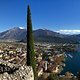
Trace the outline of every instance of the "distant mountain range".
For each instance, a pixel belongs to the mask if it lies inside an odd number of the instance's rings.
[[[76,35],[67,35],[61,34],[50,30],[44,29],[46,30],[42,29],[37,29],[39,30],[34,30],[33,33],[35,42],[45,42],[58,43],[79,43],[80,39],[80,34]],[[15,40],[20,41],[26,42],[27,41],[26,38],[27,34],[26,29],[21,29],[17,27],[16,27],[14,28],[13,28],[9,30],[5,31],[1,33],[0,34],[0,40],[14,40],[17,41]]]
[[[0,39],[7,40],[7,39],[10,40],[19,40],[24,39],[24,38],[26,34],[26,30],[25,29],[21,29],[17,27],[15,27],[11,29],[3,32],[1,33],[0,34]]]

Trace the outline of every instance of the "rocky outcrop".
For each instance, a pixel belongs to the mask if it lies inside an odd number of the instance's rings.
[[[15,64],[7,62],[3,60],[0,60],[0,74],[2,74],[6,72],[9,74],[11,74],[17,70],[18,70],[20,65]]]
[[[7,73],[11,74],[20,68],[17,67],[13,67],[11,68],[8,66],[6,66],[2,64],[0,64],[0,74],[7,72]]]
[[[20,70],[18,70],[12,74],[9,74],[6,72],[2,74],[0,74],[0,80],[34,80],[34,77],[32,67],[28,66],[22,66],[18,69]]]
[[[34,80],[34,76],[32,67],[31,66],[21,65],[23,66],[17,65],[15,67],[15,64],[13,64],[6,62],[2,61],[1,63],[0,61],[0,80]]]

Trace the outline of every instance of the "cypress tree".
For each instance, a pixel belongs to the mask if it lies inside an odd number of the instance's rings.
[[[34,74],[34,80],[36,80],[37,73],[36,72],[36,63],[35,56],[34,47],[34,43],[33,36],[32,27],[31,14],[29,5],[28,4],[27,15],[27,66],[32,66]]]

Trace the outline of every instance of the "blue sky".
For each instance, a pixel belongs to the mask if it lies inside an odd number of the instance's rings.
[[[1,32],[14,27],[25,27],[26,29],[26,21],[27,7],[27,0],[0,0],[0,32]]]
[[[28,3],[26,4],[30,4],[32,16],[33,28],[36,29],[41,28],[46,29],[44,28],[49,29],[55,31],[61,32],[63,33],[67,32],[65,33],[72,33],[70,32],[75,33],[79,33],[80,31],[80,0],[28,0]]]
[[[74,32],[79,33],[80,31],[80,0],[0,0],[0,32],[1,32],[14,27],[22,27],[26,28],[26,24],[27,10],[27,5],[29,4],[31,8],[32,18],[33,25],[33,29],[40,29],[40,28],[44,29],[48,29],[59,32],[63,33],[67,32],[65,33],[76,33]]]

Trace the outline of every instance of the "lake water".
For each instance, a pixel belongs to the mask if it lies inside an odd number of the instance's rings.
[[[61,74],[65,74],[65,72],[69,71],[73,73],[75,75],[77,75],[77,71],[78,73],[80,70],[80,52],[76,52],[72,53],[73,52],[67,52],[66,55],[67,55],[65,63],[67,65],[62,69],[64,69],[61,73]]]

